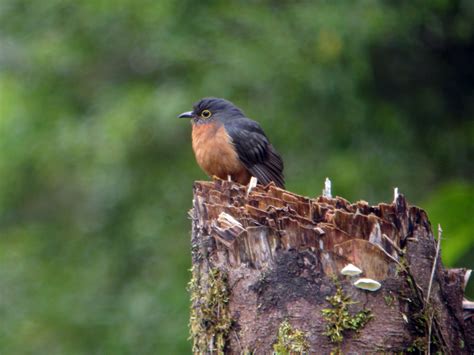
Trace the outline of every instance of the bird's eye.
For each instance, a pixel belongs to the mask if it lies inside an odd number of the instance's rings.
[[[211,117],[212,113],[208,110],[206,109],[201,112],[201,117],[206,118],[206,119]]]

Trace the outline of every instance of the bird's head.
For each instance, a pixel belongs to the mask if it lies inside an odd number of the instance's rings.
[[[207,97],[209,98],[204,98],[194,104],[192,111],[184,112],[177,117],[180,118],[190,118],[194,124],[204,124],[219,121],[222,123],[237,117],[244,117],[244,113],[230,101],[221,98]]]

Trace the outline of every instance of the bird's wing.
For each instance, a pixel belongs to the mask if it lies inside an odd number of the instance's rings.
[[[283,162],[280,156],[270,143],[262,129],[258,123],[246,118],[234,119],[226,124],[225,128],[232,140],[238,154],[239,159],[251,174],[256,177],[261,184],[266,185],[272,181],[278,186],[284,188]]]

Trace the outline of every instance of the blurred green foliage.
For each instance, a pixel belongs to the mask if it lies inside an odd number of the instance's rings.
[[[74,354],[186,354],[191,350],[187,338],[188,296],[185,290],[190,268],[188,210],[191,206],[193,180],[206,178],[196,165],[190,146],[190,125],[174,118],[202,96],[225,97],[235,102],[252,118],[258,119],[285,160],[288,189],[311,196],[320,194],[325,176],[332,177],[334,193],[351,200],[364,199],[372,203],[391,200],[392,188],[397,185],[410,201],[428,209],[433,225],[441,223],[444,230],[443,254],[447,265],[474,267],[473,176],[474,92],[474,2],[468,0],[358,1],[244,1],[240,2],[151,0],[45,1],[3,0],[0,4],[0,346],[2,354]]]

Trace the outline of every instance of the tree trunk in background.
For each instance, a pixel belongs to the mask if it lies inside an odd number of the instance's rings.
[[[465,327],[462,305],[466,269],[446,270],[438,257],[430,287],[431,274],[436,254],[436,244],[426,212],[416,207],[407,205],[403,196],[399,194],[394,203],[371,206],[363,201],[352,204],[341,198],[306,198],[272,186],[254,188],[247,198],[245,186],[220,180],[213,182],[195,182],[193,208],[190,213],[192,220],[192,279],[189,285],[191,296],[191,335],[194,353],[258,354],[279,353],[339,353],[394,352],[412,351],[472,354],[473,347],[472,330]],[[353,285],[360,277],[378,281],[382,286],[376,291],[367,291]],[[344,276],[340,272],[349,262],[364,271],[360,276]]]

